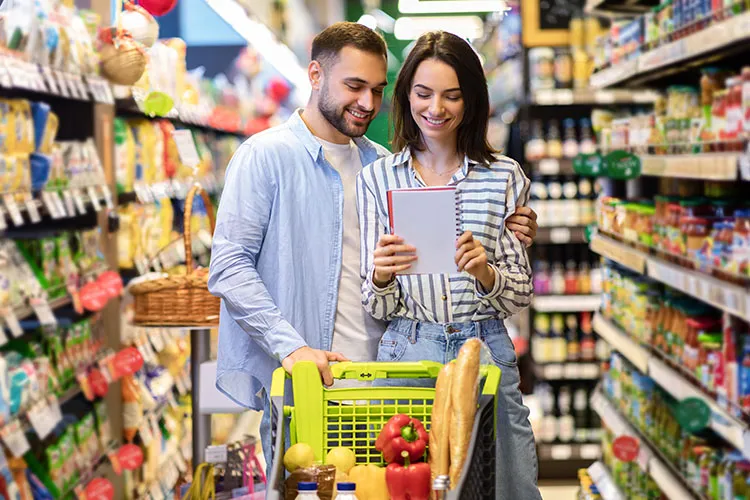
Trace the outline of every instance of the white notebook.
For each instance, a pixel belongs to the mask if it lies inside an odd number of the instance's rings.
[[[455,245],[460,233],[460,221],[455,186],[395,189],[388,191],[390,233],[402,237],[405,243],[416,248],[417,261],[413,263],[411,268],[400,274],[448,274],[457,272],[455,261],[456,249]]]

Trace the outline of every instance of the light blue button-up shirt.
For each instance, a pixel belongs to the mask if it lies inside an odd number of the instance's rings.
[[[269,390],[273,370],[280,366],[280,361],[304,345],[318,349],[331,350],[342,255],[343,186],[338,172],[325,160],[321,145],[305,125],[298,110],[286,123],[253,136],[243,143],[233,156],[227,169],[213,242],[208,290],[222,299],[218,346],[217,373],[217,388],[237,403],[245,407],[259,410],[263,408],[260,389]],[[355,139],[364,166],[389,153],[386,149],[364,138]]]

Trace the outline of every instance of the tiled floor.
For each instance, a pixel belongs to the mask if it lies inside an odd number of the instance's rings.
[[[566,482],[559,482],[542,481],[540,484],[540,489],[543,500],[576,500],[578,491],[578,483],[574,481]]]

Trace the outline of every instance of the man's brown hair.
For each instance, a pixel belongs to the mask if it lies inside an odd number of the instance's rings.
[[[373,30],[361,24],[352,22],[339,22],[333,24],[318,34],[313,40],[311,54],[311,59],[319,62],[323,65],[327,65],[335,61],[343,47],[350,47],[387,58],[387,48],[384,38]]]

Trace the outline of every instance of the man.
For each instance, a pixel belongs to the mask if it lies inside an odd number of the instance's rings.
[[[315,361],[326,385],[333,384],[329,361],[373,361],[385,326],[370,317],[361,305],[360,246],[355,186],[356,176],[362,167],[389,153],[386,149],[362,137],[381,106],[383,91],[386,85],[387,53],[384,39],[368,28],[356,23],[336,23],[319,34],[313,42],[308,72],[313,92],[305,108],[295,113],[286,123],[251,137],[236,151],[228,167],[214,235],[209,284],[210,292],[222,298],[217,371],[217,388],[243,407],[265,411],[260,428],[266,460],[271,461],[269,394],[272,372],[281,364],[289,373],[296,361]],[[529,245],[536,231],[535,213],[524,207],[508,220],[508,226]]]

